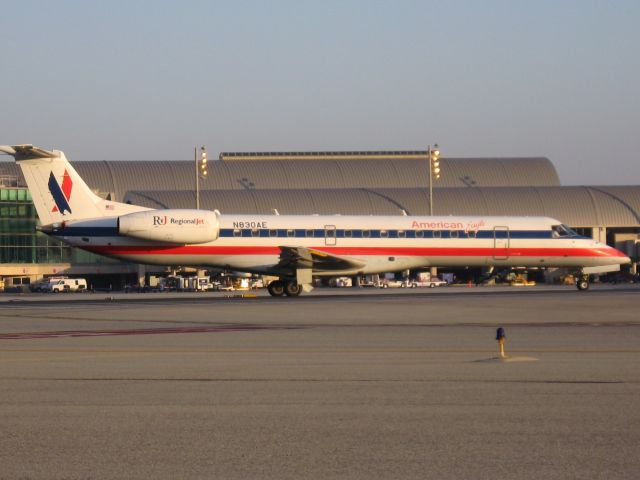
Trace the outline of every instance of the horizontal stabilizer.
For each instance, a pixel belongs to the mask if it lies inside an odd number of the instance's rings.
[[[14,156],[16,161],[44,158],[55,158],[60,156],[59,152],[48,151],[34,146],[30,144],[25,144],[23,145],[13,145],[15,146],[0,145],[0,151],[8,154]]]

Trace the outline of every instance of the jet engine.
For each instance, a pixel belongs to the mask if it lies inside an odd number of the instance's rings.
[[[219,234],[219,211],[171,209],[165,210],[154,210],[132,213],[118,217],[118,234],[140,239],[180,244],[197,244],[209,242],[217,239]]]

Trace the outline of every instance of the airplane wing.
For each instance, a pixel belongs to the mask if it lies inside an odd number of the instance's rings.
[[[280,246],[281,253],[279,262],[276,268],[287,270],[306,269],[310,269],[314,271],[337,271],[358,269],[364,267],[366,263],[350,258],[333,255],[319,250],[303,247],[298,247]]]

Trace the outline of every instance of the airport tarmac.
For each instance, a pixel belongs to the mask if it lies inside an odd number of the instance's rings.
[[[225,298],[222,294],[178,297],[158,295],[21,296],[0,298],[0,479],[197,478],[268,479],[329,478],[472,478],[557,479],[580,478],[637,478],[640,467],[640,290],[639,286],[597,287],[586,293],[567,288],[499,289],[443,289],[389,292],[369,291],[318,292],[298,298]],[[508,361],[499,360],[496,327],[506,328]]]

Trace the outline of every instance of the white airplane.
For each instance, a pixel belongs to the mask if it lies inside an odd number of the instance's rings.
[[[544,217],[460,217],[281,215],[248,215],[222,214],[218,211],[183,209],[158,210],[105,200],[95,195],[77,173],[61,151],[48,151],[30,145],[0,146],[1,151],[13,156],[23,172],[44,232],[73,246],[92,252],[136,263],[181,266],[204,266],[279,277],[267,287],[272,296],[296,296],[310,290],[313,277],[370,274],[429,267],[569,267],[579,274],[577,288],[585,291],[589,286],[589,274],[616,271],[630,260],[625,254],[607,245],[579,235],[555,219]]]

